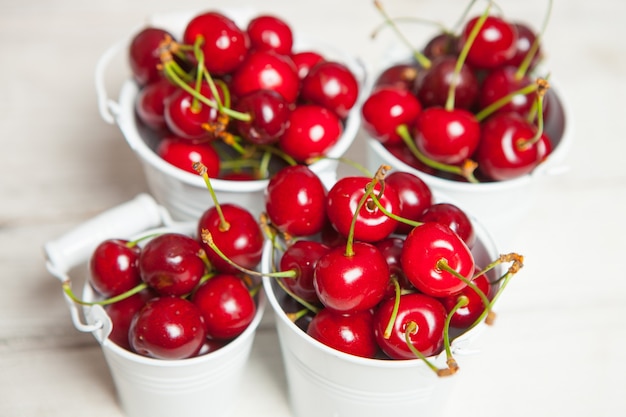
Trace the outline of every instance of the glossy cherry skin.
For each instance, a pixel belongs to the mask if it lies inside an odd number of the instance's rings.
[[[422,51],[424,55],[433,61],[440,57],[450,55],[455,55],[458,39],[456,35],[448,32],[444,32],[436,35],[428,41]]]
[[[352,313],[369,309],[378,304],[385,295],[389,279],[389,269],[386,259],[376,247],[371,244],[364,242],[354,241],[353,246],[353,254],[346,255],[346,245],[333,248],[320,258],[314,269],[314,286],[319,299],[325,307],[340,313]]]
[[[472,325],[485,310],[484,302],[477,292],[468,285],[458,293],[447,296],[440,299],[449,314],[458,302],[461,295],[467,296],[469,303],[465,306],[458,308],[452,316],[450,320],[450,326],[456,328],[466,328]],[[489,281],[487,275],[481,274],[472,281],[484,294],[490,301],[493,297],[495,288]]]
[[[290,156],[300,163],[304,163],[310,158],[326,155],[329,151],[340,139],[343,132],[343,127],[341,121],[337,115],[322,106],[310,104],[306,105],[300,105],[291,111],[289,119],[289,124],[286,130],[278,142],[279,147]]]
[[[476,159],[479,165],[479,170],[491,180],[499,181],[512,179],[530,173],[542,159],[542,155],[539,154],[537,145],[526,146],[522,145],[536,135],[536,127],[530,123],[524,118],[514,113],[495,114],[482,124],[481,142],[476,152]]]
[[[385,185],[395,190],[400,202],[400,217],[410,220],[418,221],[423,212],[433,204],[434,200],[432,192],[430,188],[423,180],[413,173],[402,171],[393,171],[385,177]],[[414,227],[402,222],[398,222],[395,232],[402,234],[408,234]]]
[[[466,213],[462,209],[455,205],[450,203],[436,203],[427,208],[418,218],[420,222],[438,222],[447,226],[461,237],[461,238],[471,250],[476,240],[476,236],[472,222]]]
[[[266,213],[271,223],[280,231],[295,236],[303,236],[312,235],[320,232],[326,220],[326,190],[320,178],[306,165],[295,165],[282,168],[269,180],[265,195],[265,203]]]
[[[139,86],[144,86],[156,81],[163,77],[162,73],[158,67],[161,63],[159,48],[162,41],[168,37],[174,37],[167,31],[160,28],[150,27],[146,27],[134,35],[128,49],[128,58],[133,78]]]
[[[109,335],[109,339],[121,347],[128,350],[132,350],[129,340],[129,331],[131,323],[134,317],[143,307],[147,301],[157,296],[152,290],[147,289],[138,293],[111,304],[106,305],[104,308],[112,323],[112,329]]]
[[[243,63],[232,75],[232,79],[229,85],[232,93],[236,97],[242,97],[255,91],[265,89],[277,91],[288,103],[294,103],[298,97],[300,86],[300,82],[295,65],[289,56],[278,54],[272,51],[255,51],[249,53]]]
[[[323,106],[331,110],[342,119],[346,119],[350,111],[357,101],[359,93],[359,84],[355,76],[347,66],[341,63],[334,61],[324,61],[319,63],[310,69],[307,75],[302,81],[300,96],[302,101]]]
[[[258,222],[248,210],[236,204],[231,203],[219,204],[228,227],[224,230],[217,210],[214,205],[203,213],[198,222],[198,236],[202,236],[203,231],[207,230],[212,236],[214,243],[226,257],[239,266],[249,269],[255,269],[261,261],[264,238]],[[202,242],[203,247],[210,262],[217,271],[227,273],[238,273],[239,270],[231,265],[223,259],[206,243]]]
[[[192,291],[206,272],[206,267],[201,257],[202,251],[200,243],[192,237],[177,233],[165,233],[152,238],[143,248],[139,260],[139,267],[142,280],[161,295],[174,295],[179,296],[184,295]]]
[[[422,106],[419,100],[409,91],[398,87],[389,86],[385,87],[379,87],[370,94],[361,107],[361,112],[363,127],[367,133],[380,142],[390,146],[404,144],[403,140],[397,132],[398,127],[402,125],[413,126],[416,122],[418,116],[422,110]]]
[[[493,15],[487,17],[479,32],[469,50],[466,61],[471,66],[478,69],[491,69],[499,66],[505,63],[515,55],[518,35],[515,27],[503,19]],[[468,21],[462,31],[459,41],[458,51],[462,49],[479,18],[475,17]]]
[[[199,162],[203,163],[207,168],[207,175],[212,178],[219,178],[220,170],[220,159],[219,155],[211,143],[195,143],[173,136],[169,136],[162,139],[158,144],[156,151],[160,157],[169,163],[183,170],[197,175],[196,171],[193,167],[194,163]]]
[[[194,99],[192,95],[180,87],[165,100],[164,117],[169,130],[178,137],[194,141],[210,140],[209,134],[204,125],[208,123],[216,123],[219,113],[217,109]],[[207,84],[203,84],[200,89],[200,93],[209,100],[215,100],[215,97]],[[220,100],[224,101],[223,91],[218,89],[220,96]]]
[[[398,221],[390,217],[379,208],[369,196],[357,214],[357,208],[365,193],[365,189],[371,181],[370,177],[348,176],[338,180],[329,191],[327,196],[326,213],[329,220],[335,229],[344,236],[348,236],[354,216],[356,215],[356,223],[354,229],[354,239],[369,242],[374,242],[387,237],[396,229]],[[400,201],[397,194],[393,188],[387,186],[380,197],[381,186],[379,182],[373,189],[380,203],[388,212],[398,215],[400,214]]]
[[[162,296],[151,300],[136,314],[131,323],[129,331],[129,339],[132,350],[141,355],[159,359],[173,360],[189,358],[197,355],[203,346],[206,338],[205,324],[200,310],[190,301],[184,298],[172,296]]]
[[[370,358],[374,358],[379,350],[378,345],[374,336],[374,326],[373,311],[367,310],[350,314],[340,314],[328,309],[322,309],[314,316],[309,325],[307,330],[307,334],[320,342],[341,352],[361,357]]]
[[[402,89],[412,93],[416,93],[417,85],[418,75],[422,70],[418,65],[412,62],[407,63],[399,63],[388,66],[378,75],[374,83],[373,92],[379,88],[389,87]]]
[[[164,115],[165,109],[165,100],[176,91],[177,87],[166,78],[162,78],[145,86],[138,92],[135,107],[138,118],[148,127],[153,130],[158,131],[166,130],[167,126]]]
[[[330,250],[330,247],[321,242],[305,239],[299,239],[292,243],[285,251],[280,258],[279,267],[280,271],[295,271],[296,274],[294,278],[286,278],[282,279],[285,286],[294,294],[305,301],[318,305],[319,301],[314,285],[314,269],[317,262],[324,254]]]
[[[394,235],[376,242],[374,244],[385,258],[389,267],[390,275],[396,279],[401,289],[402,290],[415,291],[415,289],[411,283],[407,279],[401,265],[401,257],[404,245],[404,239]],[[395,286],[394,282],[390,280],[385,297],[395,297]]]
[[[512,24],[515,28],[517,30],[518,36],[515,49],[515,54],[505,64],[518,68],[525,59],[532,46],[536,41],[537,37],[536,33],[526,24],[521,22],[513,22]],[[528,69],[529,71],[533,70],[542,58],[541,44],[538,48],[531,61],[531,63]]]
[[[510,66],[504,66],[492,70],[487,74],[483,80],[478,101],[481,109],[485,108],[508,95],[528,86],[534,83],[527,75],[517,76],[517,68]],[[523,116],[527,115],[535,102],[536,94],[534,91],[526,94],[515,94],[508,103],[496,110],[496,112],[516,112]]]
[[[441,163],[454,165],[459,164],[471,157],[476,149],[480,138],[480,126],[475,116],[467,110],[459,109],[448,110],[442,107],[430,107],[423,110],[417,120],[414,137],[416,146],[429,158]]]
[[[234,120],[236,129],[243,138],[252,143],[262,145],[276,143],[285,131],[288,125],[290,112],[289,103],[277,92],[273,90],[266,90],[262,89],[250,93],[239,99],[235,106],[235,110],[250,115],[251,121]]]
[[[123,239],[108,239],[98,244],[90,258],[89,263],[89,271],[90,269],[89,281],[92,287],[101,295],[108,298],[109,297],[121,294],[142,283],[139,270],[139,258],[141,251],[139,246],[132,244],[128,241]]]
[[[243,280],[239,276],[227,274],[217,274],[201,284],[193,294],[191,300],[201,311],[204,319],[207,337],[218,340],[230,340],[240,335],[252,322],[256,313],[256,304]]]
[[[454,73],[458,57],[451,55],[447,55],[438,58],[432,62],[432,66],[427,70],[424,70],[424,74],[420,79],[417,96],[424,107],[441,106],[445,106],[448,99],[450,86],[455,79]],[[456,80],[454,94],[455,102],[454,100],[455,108],[467,109],[471,110],[475,104],[479,93],[479,82],[473,69],[467,65],[462,65],[461,69]]]
[[[299,78],[303,80],[314,66],[319,63],[325,61],[324,56],[320,52],[311,50],[305,50],[296,52],[291,55],[293,61],[296,67]]]
[[[203,37],[202,49],[204,56],[205,67],[212,75],[217,76],[228,74],[234,71],[242,64],[248,53],[250,42],[247,33],[243,30],[231,19],[219,12],[211,11],[194,16],[187,24],[184,30],[183,39],[184,43],[193,45],[199,36]]]
[[[280,54],[287,55],[291,53],[293,45],[293,34],[290,26],[282,19],[276,16],[270,15],[259,15],[249,21],[246,29],[250,42],[250,47],[255,50],[270,50]]]
[[[446,296],[458,292],[466,286],[465,282],[450,272],[440,269],[437,263],[441,260],[445,260],[451,269],[455,271],[463,277],[470,280],[473,275],[475,266],[473,255],[470,250],[461,238],[447,226],[436,222],[428,222],[416,227],[407,235],[401,259],[402,267],[409,281],[420,291],[425,294],[437,297]]]
[[[395,299],[391,298],[384,301],[376,310],[374,320],[374,331],[377,342],[383,352],[391,358],[403,360],[410,359],[417,359],[416,355],[411,351],[407,345],[405,334],[409,323],[414,322],[417,326],[417,331],[410,335],[410,343],[420,352],[427,357],[435,355],[441,352],[443,347],[443,334],[447,313],[441,302],[430,296],[418,293],[409,293],[401,296],[397,315],[389,338],[384,337],[385,330],[392,315]]]

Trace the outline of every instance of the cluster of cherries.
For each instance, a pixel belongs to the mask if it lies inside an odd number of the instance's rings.
[[[477,265],[471,250],[478,240],[471,219],[455,204],[435,201],[430,188],[415,174],[399,171],[386,172],[391,168],[382,165],[377,173],[342,177],[328,191],[308,166],[283,167],[269,182],[266,195],[266,232],[274,242],[274,268],[262,274],[275,278],[276,295],[286,314],[310,336],[337,350],[362,357],[384,359],[423,359],[440,375],[451,375],[458,368],[450,350],[450,339],[484,321],[491,322],[494,316],[491,307],[508,281],[522,266],[522,256],[515,254],[502,255],[487,265]],[[448,356],[448,367],[439,370],[427,358],[440,353],[445,349]],[[494,275],[503,261],[513,263],[501,277]]]
[[[559,98],[549,89],[548,79],[533,76],[542,57],[541,35],[524,23],[512,21],[491,13],[488,7],[483,14],[467,19],[458,32],[444,30],[432,38],[421,51],[414,51],[414,59],[409,62],[399,62],[385,68],[379,75],[362,108],[363,125],[369,135],[383,144],[388,151],[405,163],[429,174],[462,181],[483,182],[508,180],[530,173],[551,154],[554,143],[544,128],[544,119]],[[379,3],[375,2],[391,26],[398,31],[394,22],[384,11]]]
[[[224,204],[207,209],[198,221],[196,233],[192,236],[175,232],[149,234],[132,241],[114,238],[103,241],[96,248],[89,262],[89,282],[97,295],[95,300],[81,300],[73,294],[69,282],[64,285],[65,292],[78,303],[89,305],[103,305],[112,322],[111,340],[120,346],[138,354],[159,359],[181,359],[193,357],[217,350],[241,334],[252,322],[257,312],[256,293],[261,289],[259,280],[243,273],[215,253],[200,237],[209,234],[221,249],[222,255],[246,268],[256,268],[261,259],[264,237],[258,222],[248,210],[233,204]]]
[[[246,27],[241,27],[221,12],[209,11],[194,16],[187,24],[179,41],[164,28],[146,27],[132,38],[128,53],[133,77],[140,88],[135,105],[136,114],[147,135],[155,138],[154,150],[160,157],[183,170],[193,172],[192,163],[200,162],[207,166],[209,177],[236,180],[250,180],[267,178],[279,167],[294,163],[306,163],[312,158],[325,155],[340,138],[350,109],[355,105],[359,92],[359,82],[348,66],[312,49],[294,51],[294,33],[285,21],[273,15],[259,15],[249,21]]]

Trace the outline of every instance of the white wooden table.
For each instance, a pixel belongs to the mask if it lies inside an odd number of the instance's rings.
[[[106,124],[98,114],[94,84],[94,66],[106,48],[126,36],[151,13],[206,7],[209,3],[197,1],[125,1],[4,1],[0,18],[0,280],[0,416],[18,417],[122,416],[100,348],[90,335],[81,334],[73,327],[57,281],[46,272],[41,245],[92,216],[147,190],[139,163],[114,126]],[[526,266],[501,298],[496,325],[482,335],[480,359],[463,368],[444,408],[443,416],[622,416],[626,411],[626,330],[626,284],[623,262],[626,246],[626,181],[624,132],[626,85],[626,3],[611,0],[585,1],[556,1],[545,40],[553,76],[566,94],[575,124],[575,142],[567,159],[568,172],[548,179],[541,186],[540,199],[513,240],[516,250],[526,255]],[[362,0],[314,1],[267,0],[260,10],[281,15],[298,30],[349,49],[371,67],[394,34],[386,30],[374,41],[368,36],[382,21],[371,2]],[[258,332],[236,416],[290,417],[280,352],[272,325],[265,323]],[[393,16],[434,17],[449,25],[455,22],[466,1],[390,0],[383,2]],[[499,4],[507,14],[528,22],[541,22],[547,2],[502,0]],[[253,2],[232,0],[211,2],[217,7],[262,7]],[[348,156],[364,158],[363,138],[358,137]],[[407,31],[425,32],[427,28],[408,24]],[[111,77],[121,80],[127,74],[122,67]]]

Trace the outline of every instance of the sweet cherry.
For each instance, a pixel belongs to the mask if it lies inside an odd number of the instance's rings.
[[[284,55],[288,55],[292,52],[293,42],[293,34],[289,25],[279,17],[271,15],[258,15],[249,21],[246,29],[250,42],[251,48],[255,50],[270,50]]]
[[[219,155],[211,143],[193,143],[187,140],[172,136],[167,136],[161,140],[157,146],[156,152],[165,161],[185,171],[195,174],[196,172],[193,168],[193,164],[197,162],[203,163],[207,168],[209,177],[214,178],[218,178],[220,174],[220,167],[221,161]]]
[[[357,101],[359,93],[359,84],[355,76],[347,66],[339,62],[325,60],[312,67],[302,82],[300,97],[303,101],[323,106],[331,110],[342,119],[346,119],[350,111]]]
[[[313,318],[310,323],[307,330],[307,334],[318,341],[339,351],[360,357],[371,358],[375,357],[379,350],[374,333],[374,320],[372,310],[367,310],[349,314],[340,314],[328,309],[321,309]]]
[[[121,294],[133,288],[142,282],[139,269],[139,259],[141,251],[140,247],[134,242],[122,239],[108,239],[98,244],[89,260],[89,271],[90,269],[89,281],[92,287],[100,294],[105,297],[109,297]]]

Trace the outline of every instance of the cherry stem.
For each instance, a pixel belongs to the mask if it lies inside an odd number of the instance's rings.
[[[450,111],[454,109],[455,105],[455,93],[460,73],[470,49],[489,14],[491,2],[476,22],[469,35],[457,59],[453,74],[452,81],[449,87],[448,96],[445,105],[446,110]]]
[[[478,112],[475,117],[480,122],[482,121],[507,104],[511,102],[514,97],[518,95],[525,95],[537,90],[538,88],[537,83],[532,83],[528,85],[510,93],[504,96],[497,100]]]
[[[290,313],[285,313],[288,318],[293,322],[295,322],[309,313],[309,309],[307,308],[303,308],[296,312]]]
[[[401,288],[398,281],[396,277],[392,275],[391,280],[394,286],[394,291],[395,295],[394,304],[390,318],[383,334],[384,339],[389,339],[393,330],[393,326],[396,320],[399,309],[401,294]]]
[[[407,127],[404,123],[396,127],[396,131],[401,138],[412,153],[419,161],[428,166],[437,170],[458,175],[464,178],[471,183],[479,183],[478,179],[475,177],[474,172],[478,165],[475,161],[468,159],[461,164],[463,165],[451,165],[438,162],[429,158],[420,151],[415,144]]]
[[[453,27],[453,31],[455,32],[459,30],[469,13],[474,4],[475,4],[476,0],[471,0],[466,7],[454,26]]]
[[[372,180],[367,185],[364,194],[360,200],[353,215],[347,239],[345,256],[350,257],[354,255],[353,245],[354,241],[354,232],[358,216],[361,209],[373,193],[376,184],[381,183],[387,171],[391,169],[391,167],[383,164],[378,169]]]
[[[438,269],[446,271],[450,273],[466,284],[469,287],[480,297],[486,310],[490,310],[491,301],[489,299],[485,294],[472,280],[465,277],[452,268],[450,266],[445,258],[443,258],[437,261],[436,266]]]
[[[421,226],[424,223],[405,218],[397,215],[388,211],[380,202],[378,198],[372,194],[372,199],[379,210],[384,214],[389,217],[399,222],[409,225],[413,227]]]
[[[69,280],[67,280],[62,283],[64,293],[73,301],[78,304],[83,305],[91,306],[92,305],[107,305],[112,304],[130,297],[135,294],[140,292],[149,286],[145,283],[141,283],[131,289],[113,297],[107,299],[95,301],[86,301],[81,299],[74,294],[71,288],[71,284]]]
[[[387,13],[384,9],[380,1],[374,0],[374,4],[377,9],[382,15],[386,22],[396,33],[402,42],[412,50],[414,56],[417,61],[423,68],[427,69],[431,67],[432,63],[426,56],[414,48],[411,43],[398,28],[394,21]]]
[[[537,96],[536,100],[537,108],[537,130],[532,138],[526,140],[518,141],[517,143],[518,149],[523,150],[528,148],[532,146],[538,142],[543,134],[544,127],[543,110],[543,100],[546,93],[549,88],[549,84],[547,80],[541,78],[537,80]]]
[[[457,372],[459,368],[457,363],[453,356],[451,349],[450,337],[449,334],[450,324],[452,317],[459,309],[468,305],[469,303],[469,298],[464,295],[460,295],[457,300],[457,302],[447,315],[444,326],[444,345],[447,359],[447,363],[450,374],[453,374]]]
[[[300,304],[313,313],[316,314],[318,313],[320,309],[312,304],[303,299],[291,291],[290,289],[285,286],[283,282],[280,279],[276,281],[278,284],[285,293]]]
[[[407,346],[416,357],[424,361],[425,364],[434,372],[439,376],[445,376],[440,373],[441,370],[434,365],[431,361],[414,346],[411,342],[410,336],[417,333],[418,329],[418,325],[413,321],[411,321],[406,324],[405,333],[405,339]]]
[[[220,220],[219,231],[227,231],[230,227],[230,223],[226,220],[220,205],[217,197],[213,188],[209,177],[207,173],[207,167],[201,162],[193,162],[193,168],[198,174],[202,176],[209,191]]]
[[[214,242],[212,234],[206,229],[201,229],[201,238],[202,242],[208,245],[219,257],[238,270],[244,273],[255,276],[262,277],[264,276],[276,278],[284,278],[293,279],[297,278],[297,273],[295,270],[277,271],[270,273],[263,273],[246,268],[234,262],[225,255]]]
[[[548,0],[548,6],[547,11],[541,28],[535,37],[535,39],[521,63],[515,75],[517,79],[521,79],[525,75],[533,60],[539,48],[543,34],[544,34],[550,19],[553,4],[553,0]]]

